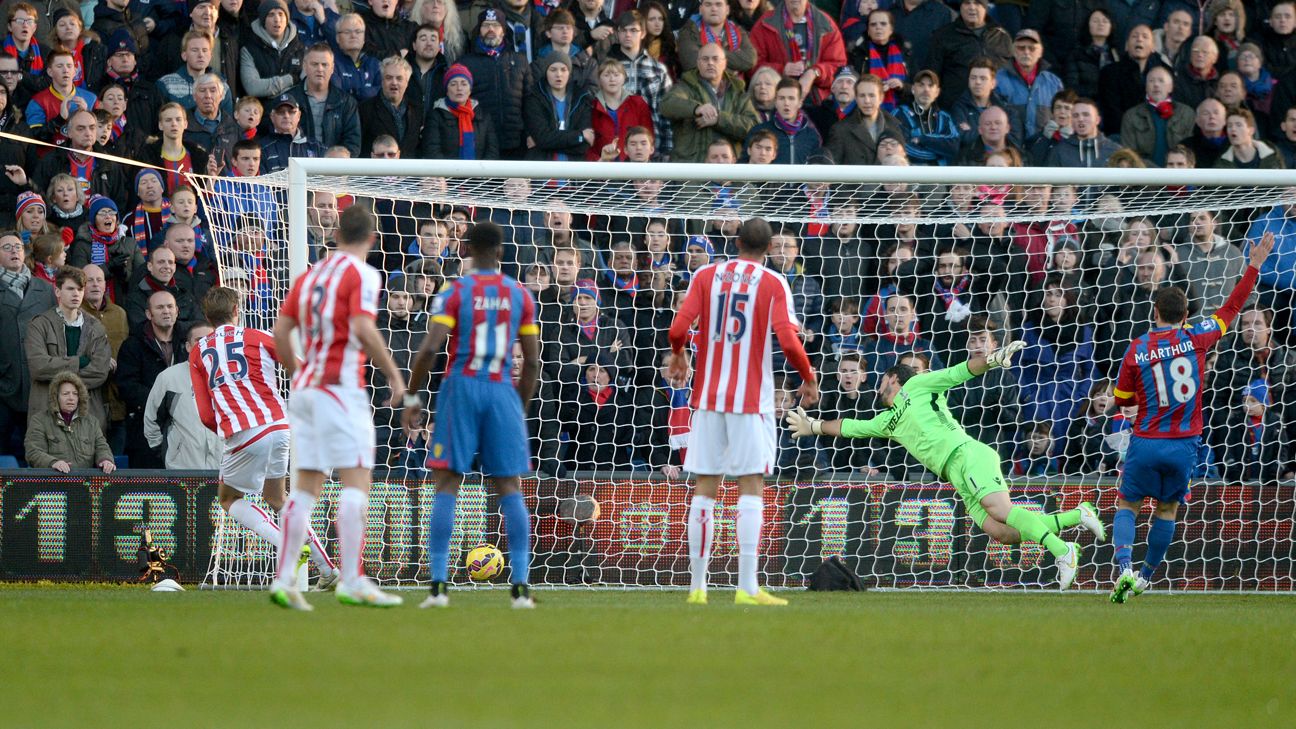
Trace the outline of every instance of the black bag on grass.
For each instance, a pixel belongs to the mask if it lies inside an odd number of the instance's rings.
[[[865,590],[858,576],[836,555],[824,560],[811,576],[808,586],[809,591],[861,591]]]

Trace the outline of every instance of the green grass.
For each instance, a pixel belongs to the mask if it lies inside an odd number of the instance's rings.
[[[1149,595],[1121,608],[1096,595],[948,594],[943,593],[791,594],[789,609],[739,609],[731,604],[731,591],[714,590],[707,608],[686,607],[679,592],[542,591],[537,611],[511,612],[504,591],[455,592],[451,610],[430,612],[413,608],[423,593],[406,593],[407,606],[387,611],[341,607],[328,595],[310,595],[317,611],[305,615],[272,608],[263,593],[153,594],[138,588],[6,587],[0,591],[0,727],[403,727],[408,726],[647,727],[994,726],[998,727],[1291,726],[1296,724],[1296,599],[1284,597]]]

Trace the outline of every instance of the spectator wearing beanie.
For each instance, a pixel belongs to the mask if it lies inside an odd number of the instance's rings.
[[[498,159],[499,153],[498,139],[491,119],[482,112],[477,101],[471,98],[473,79],[471,72],[463,64],[454,64],[447,69],[445,76],[446,95],[434,103],[428,116],[421,145],[421,156],[425,158],[450,159]]]
[[[590,99],[584,90],[572,82],[572,66],[569,56],[560,52],[552,52],[543,60],[544,76],[537,79],[524,104],[524,112],[529,142],[528,159],[560,161],[583,158],[594,138],[591,122]]]
[[[138,172],[135,179],[136,196],[139,201],[128,221],[131,234],[141,254],[145,254],[151,241],[164,230],[165,222],[170,216],[170,202],[165,195],[165,184],[161,173],[153,169],[143,169]]]
[[[128,118],[140,120],[141,128],[152,129],[162,99],[155,84],[147,80],[141,75],[138,60],[142,47],[130,31],[124,28],[120,28],[107,37],[105,52],[107,56],[106,69],[96,88],[101,90],[113,82],[123,87],[126,93]],[[91,69],[92,78],[95,69]]]
[[[118,219],[119,209],[112,199],[98,194],[90,199],[88,221],[80,227],[68,255],[68,264],[79,268],[91,264],[99,265],[104,271],[110,298],[117,302],[124,302],[126,287],[141,257],[133,239],[126,234]]]
[[[91,29],[98,34],[100,38],[108,38],[108,53],[113,54],[112,49],[118,45],[118,40],[115,35],[119,30],[128,33],[134,49],[132,53],[149,50],[149,34],[157,22],[149,18],[137,17],[136,13],[130,9],[130,0],[101,0],[95,7]]]
[[[244,39],[240,53],[240,76],[244,90],[250,95],[266,100],[276,97],[295,85],[302,75],[302,66],[305,48],[289,18],[287,6],[284,0],[262,0],[259,6],[258,19],[254,21],[250,32]]]
[[[493,8],[480,12],[470,47],[460,61],[472,75],[474,97],[481,106],[480,113],[490,117],[499,138],[500,156],[511,159],[521,159],[526,151],[526,132],[522,114],[523,100],[531,81],[530,67],[525,57],[509,49],[505,42],[505,30],[501,13]]]
[[[30,250],[32,236],[53,232],[47,221],[47,206],[42,196],[35,192],[25,191],[18,196],[15,209],[17,224],[17,229],[25,246]]]

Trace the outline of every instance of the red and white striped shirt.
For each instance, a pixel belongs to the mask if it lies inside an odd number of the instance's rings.
[[[292,389],[317,388],[330,385],[360,388],[365,386],[364,369],[367,358],[360,342],[351,330],[350,319],[362,315],[376,318],[382,278],[380,273],[357,257],[340,251],[313,267],[295,281],[281,308],[280,314],[297,320],[303,349],[302,361],[293,378]]]
[[[265,332],[226,324],[199,340],[189,353],[190,374],[200,417],[205,426],[225,439],[264,426],[286,425],[286,407],[278,388],[280,369],[273,338]]]
[[[698,321],[697,354],[691,404],[694,409],[738,414],[773,413],[774,409],[772,360],[773,334],[777,337],[786,357],[807,380],[814,380],[814,374],[798,335],[800,325],[792,308],[792,296],[786,280],[774,271],[755,261],[737,259],[704,266],[695,273],[684,301],[671,326],[670,339],[673,351],[681,352],[686,343],[690,326]]]

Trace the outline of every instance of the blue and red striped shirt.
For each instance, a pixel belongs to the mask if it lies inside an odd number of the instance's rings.
[[[1118,406],[1138,405],[1133,425],[1134,435],[1146,438],[1183,438],[1199,436],[1203,430],[1201,389],[1209,350],[1221,339],[1251,293],[1257,279],[1257,270],[1249,266],[1223,306],[1210,318],[1191,326],[1157,328],[1133,340],[1123,359],[1114,393]]]
[[[450,289],[438,296],[433,305],[432,321],[450,328],[447,374],[495,382],[510,382],[513,344],[519,336],[539,334],[535,320],[535,303],[529,291],[508,276],[496,272],[476,271],[463,276],[451,284]]]

